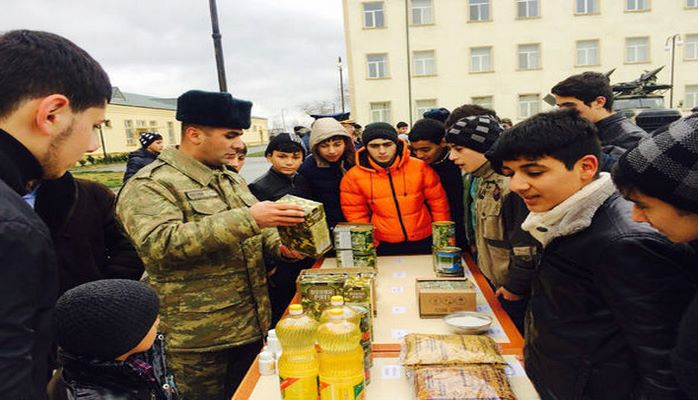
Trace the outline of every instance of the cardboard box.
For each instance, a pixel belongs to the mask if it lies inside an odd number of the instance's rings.
[[[476,311],[476,292],[473,283],[467,279],[461,278],[417,278],[416,283],[416,296],[418,300],[420,317],[424,318],[431,317],[440,317],[458,311]]]
[[[336,250],[336,260],[338,268],[360,267],[363,268],[376,268],[377,255],[375,253],[369,254],[362,254],[349,249],[350,250]]]
[[[297,280],[297,289],[304,309],[318,319],[322,311],[330,304],[330,300],[333,295],[342,295],[345,299],[345,303],[366,306],[374,316],[376,312],[375,301],[375,270],[367,268],[334,268],[330,269],[315,269],[301,270]]]
[[[306,215],[305,221],[294,226],[279,226],[277,229],[279,233],[282,243],[288,247],[312,258],[317,258],[326,252],[331,249],[332,244],[326,221],[325,213],[323,204],[318,202],[291,195],[287,195],[276,201],[276,203],[289,204],[294,204],[302,206]]]
[[[335,250],[352,250],[360,254],[375,254],[376,250],[374,240],[374,226],[369,223],[362,223],[340,222],[335,226],[333,232]]]

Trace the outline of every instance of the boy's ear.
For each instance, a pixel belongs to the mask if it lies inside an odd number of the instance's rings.
[[[589,154],[584,156],[579,160],[577,161],[577,165],[579,165],[582,179],[587,180],[593,180],[596,176],[598,172],[599,164],[598,158],[593,155]]]

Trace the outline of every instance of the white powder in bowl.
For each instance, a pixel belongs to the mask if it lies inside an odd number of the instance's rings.
[[[449,323],[460,327],[480,327],[491,322],[486,319],[481,318],[474,316],[469,315],[465,316],[458,316],[447,319]]]

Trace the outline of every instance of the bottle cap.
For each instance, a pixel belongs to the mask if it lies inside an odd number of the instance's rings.
[[[289,306],[289,314],[292,315],[298,315],[303,313],[303,310],[302,305],[298,304],[293,304]]]
[[[334,308],[329,311],[330,320],[331,319],[333,320],[338,319],[342,319],[343,315],[343,310],[338,308]]]
[[[344,299],[343,297],[339,295],[336,295],[331,297],[331,305],[336,306],[340,306],[344,304]]]

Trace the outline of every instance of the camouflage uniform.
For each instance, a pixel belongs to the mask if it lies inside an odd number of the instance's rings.
[[[116,208],[118,218],[133,242],[146,267],[149,282],[158,292],[161,302],[161,329],[166,333],[168,360],[182,392],[189,398],[217,399],[222,395],[221,382],[226,373],[227,363],[211,362],[222,358],[210,353],[223,351],[260,341],[269,327],[271,317],[264,258],[279,257],[279,237],[276,228],[260,229],[247,208],[257,202],[240,176],[226,168],[212,169],[174,149],[165,149],[158,159],[141,170],[126,184],[119,195]]]

